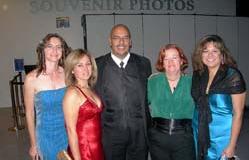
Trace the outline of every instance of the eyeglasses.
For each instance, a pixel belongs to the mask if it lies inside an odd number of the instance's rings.
[[[54,45],[47,45],[44,47],[50,50],[54,50],[54,49],[62,51],[60,50],[62,50],[62,46],[60,45],[52,46]]]
[[[112,36],[111,39],[115,41],[122,41],[120,40],[127,42],[131,39],[130,38],[129,36],[119,37],[121,36]]]

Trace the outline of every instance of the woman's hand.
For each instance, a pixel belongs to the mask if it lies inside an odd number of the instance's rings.
[[[32,160],[40,160],[38,159],[39,157],[38,151],[36,146],[31,146],[29,150],[29,155],[31,156]]]
[[[246,92],[239,94],[233,94],[231,95],[232,99],[233,107],[233,114],[232,127],[230,140],[229,144],[225,149],[223,152],[223,156],[224,155],[227,157],[233,157],[235,153],[235,149],[237,141],[241,128],[243,116],[244,106],[245,106],[245,102]]]
[[[227,157],[233,157],[235,153],[235,147],[233,147],[229,145],[223,152],[223,156],[224,155]]]

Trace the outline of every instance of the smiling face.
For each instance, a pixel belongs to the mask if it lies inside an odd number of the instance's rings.
[[[125,58],[125,57],[128,53],[131,46],[131,42],[130,35],[128,29],[123,26],[118,26],[113,29],[109,38],[109,45],[111,46],[112,52],[115,55],[121,59]]]
[[[45,60],[47,61],[54,62],[58,62],[62,56],[62,44],[59,38],[53,37],[45,44],[44,52],[45,54]]]
[[[181,72],[181,67],[182,61],[177,50],[175,48],[172,48],[165,50],[164,54],[163,65],[164,68],[166,73],[177,74]]]
[[[217,47],[214,42],[208,42],[205,46],[202,52],[202,62],[210,69],[218,69],[221,64],[222,60],[222,55],[220,51]]]
[[[92,64],[90,58],[86,55],[84,55],[74,67],[72,71],[73,75],[74,74],[76,81],[88,81],[90,78],[92,74]]]

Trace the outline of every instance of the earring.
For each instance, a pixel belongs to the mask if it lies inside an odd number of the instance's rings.
[[[222,66],[224,63],[224,55],[222,55],[221,62]]]

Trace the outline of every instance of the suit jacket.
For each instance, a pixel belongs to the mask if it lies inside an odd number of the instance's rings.
[[[96,58],[96,61],[98,69],[98,79],[95,87],[96,91],[101,98],[104,105],[104,109],[102,113],[102,125],[104,129],[109,128],[113,129],[119,125],[120,121],[125,121],[126,119],[122,119],[123,115],[128,115],[128,121],[134,118],[140,118],[143,120],[143,124],[145,132],[147,131],[147,125],[151,124],[149,111],[147,103],[147,79],[151,73],[151,65],[149,59],[146,58],[133,53],[131,53],[130,58],[125,69],[126,75],[127,78],[122,81],[118,82],[118,77],[112,77],[115,75],[114,72],[118,74],[120,69],[113,60],[110,53],[106,54],[106,55]],[[122,97],[120,92],[128,88],[128,94]],[[125,99],[127,99],[126,104],[130,104],[127,106],[122,106],[122,104]],[[127,109],[129,113],[127,114],[121,109],[123,107]],[[130,113],[129,110],[133,110]]]

